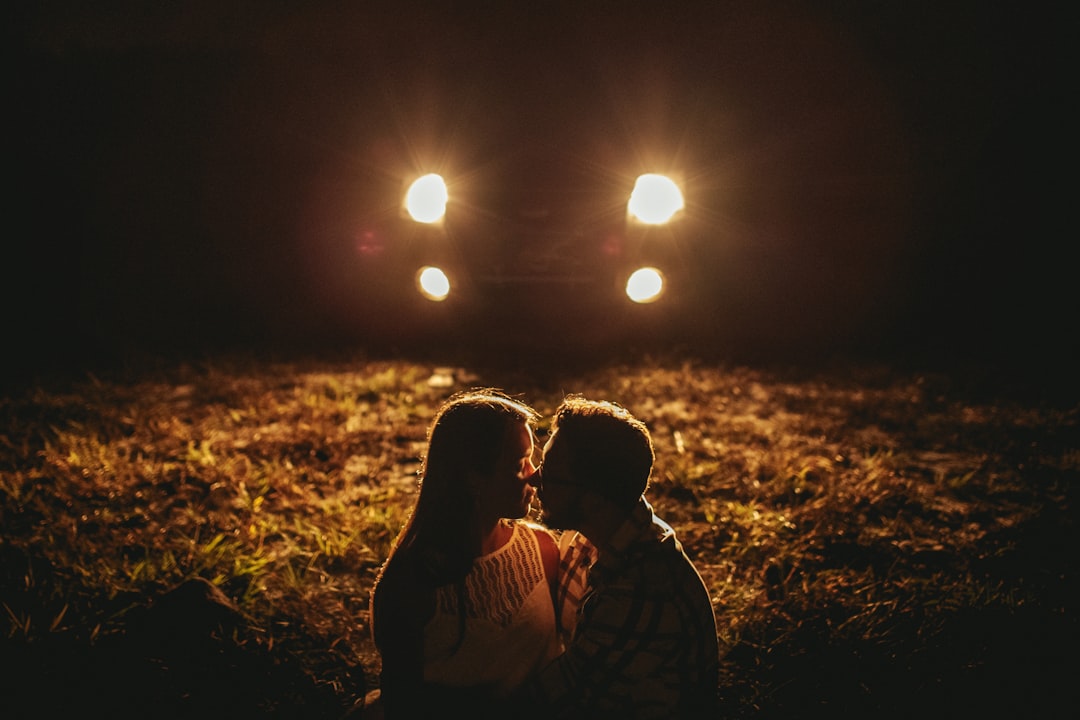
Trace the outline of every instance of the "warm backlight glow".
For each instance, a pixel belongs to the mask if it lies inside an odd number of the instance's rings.
[[[417,271],[417,286],[422,295],[431,301],[444,301],[450,293],[450,282],[448,276],[441,269],[431,266],[426,266]]]
[[[651,267],[637,269],[629,278],[626,285],[626,294],[633,301],[637,303],[649,303],[659,299],[664,289],[664,278],[660,271]]]
[[[684,207],[684,200],[678,185],[667,176],[655,174],[644,174],[637,179],[628,204],[628,211],[633,217],[646,224],[663,224],[667,222]]]
[[[448,191],[444,180],[439,174],[428,174],[419,178],[410,185],[405,198],[405,207],[411,217],[418,222],[427,223],[434,223],[439,221],[445,213],[448,197]]]

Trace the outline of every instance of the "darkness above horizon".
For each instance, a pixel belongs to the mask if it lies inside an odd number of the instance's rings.
[[[1069,366],[1077,305],[1065,232],[1065,186],[1074,116],[1066,104],[1064,19],[1041,3],[1005,11],[978,4],[729,2],[676,4],[659,15],[643,6],[559,3],[526,10],[480,3],[375,3],[347,11],[318,3],[218,9],[215,3],[196,3],[184,13],[144,8],[122,17],[60,1],[24,8],[16,19],[15,228],[5,263],[7,324],[26,365],[124,347],[167,349],[298,341],[373,342],[353,323],[340,256],[355,231],[356,198],[399,163],[434,157],[468,167],[526,138],[548,137],[600,162],[599,140],[623,155],[653,153],[693,165],[715,225],[717,250],[701,261],[716,263],[718,298],[707,316],[688,321],[702,339],[765,345],[796,358],[809,347],[956,354],[1034,369]]]

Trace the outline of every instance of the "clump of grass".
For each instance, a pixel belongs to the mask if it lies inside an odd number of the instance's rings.
[[[501,375],[489,369],[439,369],[423,362],[359,360],[350,362],[266,363],[226,362],[179,366],[157,374],[34,387],[0,400],[0,636],[12,657],[59,670],[46,658],[91,652],[131,633],[131,618],[183,581],[203,577],[221,590],[244,619],[239,630],[219,634],[216,655],[236,667],[238,648],[260,659],[257,675],[280,689],[259,707],[300,705],[333,714],[377,681],[379,666],[367,625],[367,601],[374,576],[413,501],[427,423],[444,396],[465,385],[499,385],[549,414],[567,391],[616,400],[649,423],[658,455],[650,495],[659,513],[674,525],[713,593],[723,650],[725,712],[732,716],[807,715],[819,710],[884,712],[899,716],[952,706],[945,688],[992,684],[973,704],[991,710],[1031,678],[1024,674],[1032,658],[1019,639],[1033,634],[1048,642],[1039,688],[1063,673],[1051,662],[1076,635],[1073,565],[1054,549],[1071,538],[1078,463],[1077,408],[1020,405],[966,394],[947,380],[874,370],[809,376],[675,359],[607,365],[565,376]],[[283,667],[303,681],[282,682]]]

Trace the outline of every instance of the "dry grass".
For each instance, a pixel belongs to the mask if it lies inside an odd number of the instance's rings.
[[[0,399],[0,634],[12,707],[75,712],[99,702],[123,713],[336,716],[377,679],[378,660],[369,641],[366,612],[370,582],[413,498],[426,425],[443,397],[471,384],[501,386],[549,414],[566,391],[617,400],[649,423],[659,455],[650,495],[659,512],[675,526],[712,590],[724,653],[725,711],[734,717],[975,714],[1027,716],[1073,698],[1076,580],[1071,550],[1080,455],[1078,406],[1017,401],[969,391],[957,378],[858,367],[811,375],[671,359],[604,365],[566,374],[472,367],[441,369],[425,362],[360,359],[343,362],[256,363],[224,359],[120,377],[38,385]],[[152,624],[154,604],[170,588],[196,576],[213,582],[234,606],[235,614],[168,634]]]

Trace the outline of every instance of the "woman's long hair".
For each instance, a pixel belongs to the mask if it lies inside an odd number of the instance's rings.
[[[408,555],[415,566],[434,588],[452,583],[462,585],[474,559],[479,556],[482,528],[478,527],[475,492],[467,482],[471,474],[488,475],[493,472],[512,429],[524,423],[535,422],[539,417],[535,410],[495,389],[484,388],[459,392],[447,399],[436,415],[430,427],[426,454],[422,465],[419,495],[411,515],[397,536],[375,583],[375,588],[388,567],[400,556]]]

